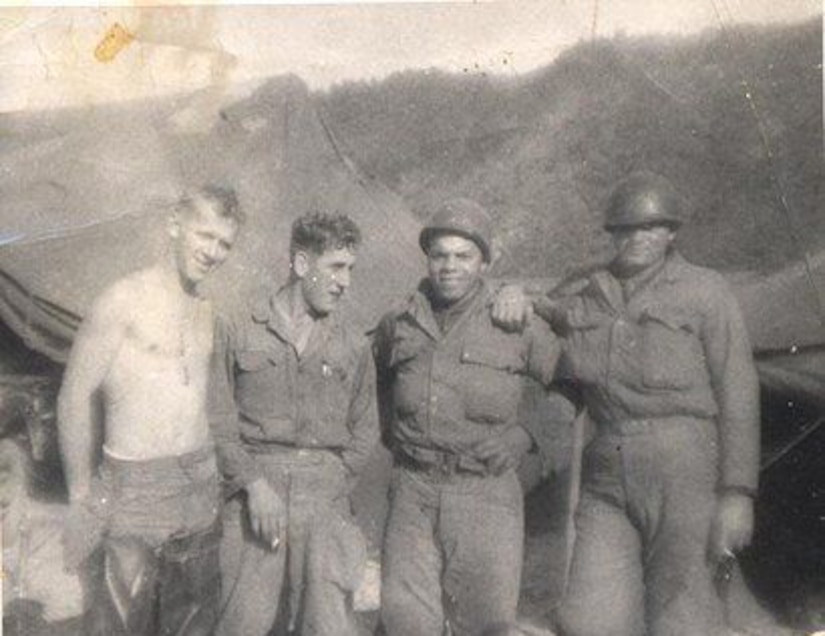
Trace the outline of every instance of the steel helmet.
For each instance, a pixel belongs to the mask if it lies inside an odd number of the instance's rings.
[[[677,229],[683,222],[682,199],[669,180],[662,176],[651,172],[638,172],[631,175],[616,188],[609,199],[605,216],[604,228],[609,231],[619,227],[631,227],[652,224],[665,224]]]
[[[446,201],[431,218],[420,234],[419,243],[423,251],[427,254],[431,241],[436,237],[442,235],[457,235],[475,242],[481,251],[485,262],[490,262],[491,256],[492,222],[486,210],[479,204],[472,200],[465,198],[457,198]]]

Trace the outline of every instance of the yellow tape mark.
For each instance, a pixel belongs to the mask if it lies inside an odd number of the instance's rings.
[[[119,23],[114,23],[108,30],[100,42],[95,49],[94,54],[95,58],[99,61],[105,63],[113,61],[120,51],[123,49],[134,39],[134,35],[131,33]]]

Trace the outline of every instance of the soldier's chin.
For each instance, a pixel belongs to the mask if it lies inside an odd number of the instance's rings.
[[[640,271],[653,264],[654,260],[647,254],[627,254],[619,257],[616,264],[622,269],[628,271]]]
[[[338,307],[340,303],[340,298],[332,298],[330,300],[315,304],[311,308],[314,314],[321,317],[326,316],[334,312]]]

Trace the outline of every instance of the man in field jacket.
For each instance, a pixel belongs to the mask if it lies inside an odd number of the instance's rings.
[[[377,331],[374,345],[379,375],[379,393],[387,443],[394,456],[389,516],[385,535],[381,618],[386,633],[395,636],[441,634],[448,622],[453,635],[476,635],[492,627],[514,621],[520,582],[523,535],[523,495],[515,470],[525,452],[546,453],[541,426],[529,431],[518,424],[517,413],[525,374],[548,386],[552,379],[558,353],[557,340],[540,320],[521,333],[508,333],[494,326],[489,313],[493,295],[483,277],[490,259],[490,222],[485,211],[473,201],[458,199],[446,203],[421,233],[420,243],[427,256],[429,275],[401,308],[385,316]]]
[[[355,223],[343,215],[313,214],[301,217],[294,223],[291,244],[291,276],[284,286],[256,296],[220,326],[216,343],[211,412],[220,464],[229,495],[224,511],[221,562],[223,598],[218,634],[228,636],[261,636],[295,631],[306,636],[356,636],[352,599],[366,560],[366,545],[351,513],[349,494],[379,438],[375,391],[375,371],[369,341],[339,317],[338,306],[347,291],[361,238]]]
[[[749,542],[753,526],[753,499],[756,495],[759,460],[759,387],[742,315],[729,287],[719,273],[687,263],[672,244],[682,220],[681,201],[671,183],[659,175],[639,172],[617,187],[608,205],[605,227],[612,237],[616,254],[610,265],[571,285],[550,302],[538,303],[536,310],[548,318],[564,344],[558,374],[577,388],[596,429],[596,437],[584,452],[582,490],[576,518],[576,542],[566,598],[559,613],[558,631],[565,636],[638,636],[713,636],[724,632],[724,611],[714,582],[720,567]]]

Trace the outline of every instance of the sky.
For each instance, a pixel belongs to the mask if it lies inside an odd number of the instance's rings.
[[[795,22],[821,15],[820,0],[682,0],[673,3],[660,0],[482,0],[475,2],[353,4],[288,6],[185,6],[138,8],[134,2],[97,8],[18,6],[0,5],[0,112],[70,107],[149,97],[213,86],[230,93],[248,91],[264,78],[289,72],[300,76],[311,88],[322,89],[344,81],[379,79],[399,70],[436,68],[456,72],[481,72],[507,75],[522,74],[549,63],[561,52],[583,39],[599,36],[657,34],[686,35],[725,24]],[[94,56],[98,46],[112,25],[119,24],[130,41],[104,62]]]

